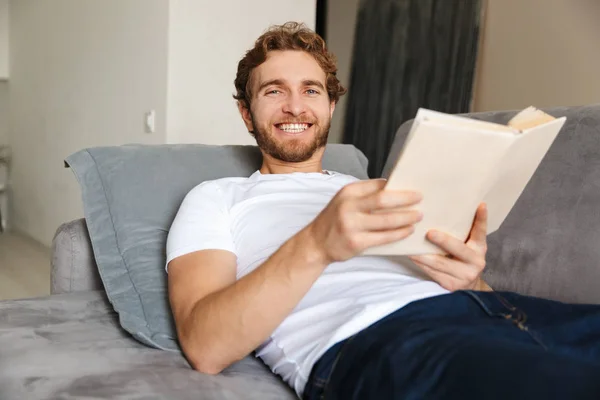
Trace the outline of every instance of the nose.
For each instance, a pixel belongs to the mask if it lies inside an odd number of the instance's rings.
[[[286,98],[283,107],[283,112],[290,114],[294,116],[300,116],[306,111],[306,107],[303,100],[300,95],[301,94],[295,93],[290,93]]]

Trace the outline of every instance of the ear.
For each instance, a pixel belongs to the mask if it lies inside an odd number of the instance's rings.
[[[331,101],[333,102],[330,102],[330,118],[332,118],[333,114],[334,111],[336,106],[336,102],[335,101]]]
[[[252,133],[254,132],[254,128],[249,108],[245,106],[245,102],[241,101],[238,101],[237,103],[239,111],[246,127],[249,132]]]

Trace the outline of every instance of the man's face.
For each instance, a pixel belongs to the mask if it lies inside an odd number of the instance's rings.
[[[249,131],[253,132],[258,145],[263,152],[276,159],[286,162],[301,162],[309,160],[316,151],[326,145],[332,115],[335,104],[329,101],[326,86],[326,74],[312,56],[302,51],[270,51],[266,61],[253,71],[250,83],[252,96],[250,110],[240,107],[243,119]]]

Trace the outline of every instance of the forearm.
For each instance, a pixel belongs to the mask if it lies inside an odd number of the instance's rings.
[[[305,295],[327,265],[325,261],[315,249],[310,232],[306,229],[288,241],[266,261],[259,267],[230,286],[208,296],[196,303],[182,327],[180,334],[183,340],[184,351],[196,369],[209,373],[218,373],[224,368],[247,355],[263,342],[289,314]]]

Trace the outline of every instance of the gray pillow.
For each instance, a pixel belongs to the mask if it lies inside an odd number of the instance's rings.
[[[195,186],[204,181],[233,176],[249,176],[260,167],[261,155],[256,146],[165,145],[154,146],[126,145],[117,147],[101,147],[82,150],[68,157],[65,162],[73,171],[81,187],[85,216],[94,254],[102,281],[109,299],[119,316],[121,326],[138,340],[146,345],[166,350],[179,350],[167,296],[165,265],[165,249],[168,230],[185,195]],[[360,179],[367,179],[367,158],[352,145],[327,145],[323,163],[325,169],[352,175]]]

